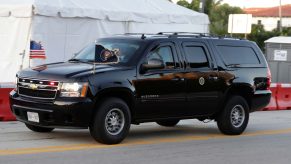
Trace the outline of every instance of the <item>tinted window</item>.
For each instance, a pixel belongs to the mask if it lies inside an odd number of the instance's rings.
[[[156,59],[162,60],[164,63],[166,67],[166,69],[170,69],[175,67],[175,63],[174,62],[172,50],[170,46],[163,46],[165,47],[160,47],[151,52],[150,53],[147,58],[147,60]]]
[[[186,53],[186,57],[191,68],[208,67],[208,62],[206,54],[204,48],[200,46],[186,46],[188,47],[184,47]]]
[[[248,47],[240,47],[222,46],[217,46],[219,51],[220,51],[223,58],[227,65],[236,64],[259,64],[260,62],[256,54],[252,48]]]

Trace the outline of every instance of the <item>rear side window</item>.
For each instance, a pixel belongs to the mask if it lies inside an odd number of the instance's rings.
[[[252,48],[248,47],[243,47],[225,46],[217,46],[217,47],[221,54],[223,58],[226,63],[226,65],[239,64],[260,64],[260,62],[257,56],[257,55]]]
[[[208,61],[204,48],[201,46],[186,46],[184,48],[186,55],[187,60],[191,68],[196,68],[207,67],[209,66]]]

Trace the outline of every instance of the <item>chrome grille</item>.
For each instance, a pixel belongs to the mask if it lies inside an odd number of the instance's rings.
[[[18,89],[18,93],[20,96],[32,98],[43,99],[55,99],[57,94],[58,88],[59,90],[59,84],[61,84],[57,81],[44,80],[25,78],[19,78],[18,81],[17,85]]]

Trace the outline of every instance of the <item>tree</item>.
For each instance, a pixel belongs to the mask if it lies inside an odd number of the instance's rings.
[[[252,27],[251,34],[248,35],[247,39],[252,41],[256,42],[259,47],[260,47],[263,52],[265,51],[265,46],[264,41],[265,41],[270,38],[275,36],[279,36],[280,34],[279,30],[276,30],[276,29],[272,31],[265,31],[264,26],[259,24],[253,24]]]
[[[282,36],[291,36],[291,27],[283,27],[282,29],[282,33],[280,34],[279,28],[277,28],[271,31],[277,33],[278,33]]]
[[[209,14],[210,24],[210,33],[211,33],[219,35],[225,35],[229,33],[227,33],[228,25],[228,20],[229,14],[242,14],[244,13],[242,9],[238,7],[234,7],[230,6],[227,4],[222,4],[224,5],[219,5],[213,6]]]
[[[186,8],[189,8],[190,3],[185,0],[179,0],[177,3],[177,4]]]
[[[223,35],[227,34],[227,32],[228,18],[229,14],[239,14],[244,13],[242,9],[238,7],[233,7],[226,4],[221,5],[222,0],[205,0],[205,4],[204,11],[209,16],[210,22],[210,33],[216,34],[219,35]],[[185,0],[180,0],[176,3],[179,5],[195,11],[199,11],[199,8],[200,0],[194,0],[190,3]]]
[[[200,0],[192,0],[192,1],[190,4],[188,1],[184,0],[180,0],[176,3],[179,5],[195,11],[199,11],[199,8]]]
[[[203,5],[205,5],[204,9],[204,13],[206,14],[210,14],[212,9],[216,7],[221,4],[222,0],[205,0],[205,4]]]
[[[189,9],[191,9],[195,11],[199,11],[200,0],[192,0],[192,1],[189,5]]]
[[[179,5],[195,11],[200,11],[199,6],[200,8],[200,1],[202,0],[192,0],[190,4],[188,1],[184,0],[180,0],[176,3]],[[222,1],[223,0],[205,0],[205,2],[204,13],[209,14],[212,8],[215,6],[219,5]]]

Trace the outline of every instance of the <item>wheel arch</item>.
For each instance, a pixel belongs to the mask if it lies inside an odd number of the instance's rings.
[[[219,112],[221,112],[223,109],[226,103],[229,99],[231,96],[236,95],[243,97],[246,101],[248,105],[250,110],[251,110],[252,104],[252,98],[254,93],[253,89],[250,85],[242,84],[236,84],[227,89],[227,91],[225,93],[223,103],[221,103]]]
[[[93,115],[91,116],[94,116],[95,112],[98,111],[98,107],[103,101],[103,100],[111,97],[118,98],[122,100],[128,105],[131,115],[132,116],[134,115],[135,97],[133,92],[129,89],[125,87],[115,87],[111,88],[107,88],[100,91],[94,96],[95,102],[95,107],[93,111]]]

